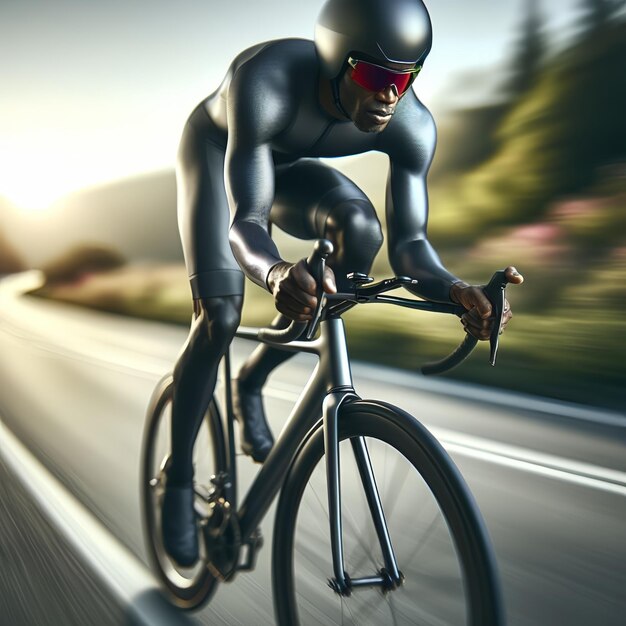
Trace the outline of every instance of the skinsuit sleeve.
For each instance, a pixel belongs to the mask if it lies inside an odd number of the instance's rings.
[[[436,128],[431,114],[417,99],[412,90],[398,106],[396,116],[384,134],[384,151],[390,156],[390,169],[386,192],[386,212],[389,259],[395,274],[409,276],[420,281],[410,291],[428,300],[450,302],[449,292],[451,284],[460,280],[444,267],[439,257],[427,238],[428,200],[426,178],[434,153],[436,142]]]
[[[269,217],[274,197],[274,165],[270,141],[286,127],[289,121],[288,104],[280,94],[288,93],[280,75],[273,67],[260,68],[253,58],[241,66],[233,77],[228,94],[228,141],[225,159],[225,185],[233,218],[230,231],[230,242],[233,253],[244,272],[253,282],[267,289],[266,278],[271,267],[282,260],[278,251],[268,232]]]

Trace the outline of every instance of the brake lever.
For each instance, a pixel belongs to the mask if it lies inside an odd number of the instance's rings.
[[[317,304],[313,314],[312,319],[309,323],[305,336],[307,340],[312,339],[316,332],[321,316],[325,299],[325,295],[323,287],[323,280],[324,276],[326,259],[333,251],[333,246],[331,242],[324,239],[320,239],[315,242],[313,252],[307,260],[307,265],[316,282],[316,292]]]
[[[489,340],[490,342],[490,365],[495,366],[499,342],[500,331],[504,315],[505,295],[505,291],[508,281],[504,270],[500,270],[495,272],[489,282],[483,289],[491,304],[494,321]]]

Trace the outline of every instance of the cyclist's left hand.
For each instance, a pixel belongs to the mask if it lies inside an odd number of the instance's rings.
[[[453,301],[460,304],[467,310],[461,318],[461,322],[467,332],[480,340],[485,340],[489,339],[493,322],[491,305],[483,290],[483,285],[469,285],[463,282],[458,282],[453,284],[450,290],[450,296]],[[524,279],[513,266],[508,266],[505,271],[507,279],[510,284],[521,284]],[[505,300],[504,314],[500,331],[502,333],[513,315],[508,300]]]

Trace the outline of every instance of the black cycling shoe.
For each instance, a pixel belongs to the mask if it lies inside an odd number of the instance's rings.
[[[239,379],[234,379],[232,387],[233,395],[233,409],[235,417],[240,425],[240,435],[242,451],[253,458],[258,463],[264,462],[274,444],[274,439],[266,420],[260,391],[246,389]]]
[[[199,551],[196,517],[194,510],[194,497],[193,484],[180,486],[174,485],[166,485],[162,508],[162,533],[164,547],[167,553],[179,566],[190,567],[198,561]]]

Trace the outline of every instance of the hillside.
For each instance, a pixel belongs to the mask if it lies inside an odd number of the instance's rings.
[[[30,266],[39,266],[61,255],[68,249],[83,243],[96,244],[116,250],[131,261],[147,260],[182,261],[182,251],[178,236],[174,173],[167,170],[91,188],[74,193],[58,201],[49,209],[41,213],[20,212],[6,207],[0,214],[0,219],[7,236]]]

